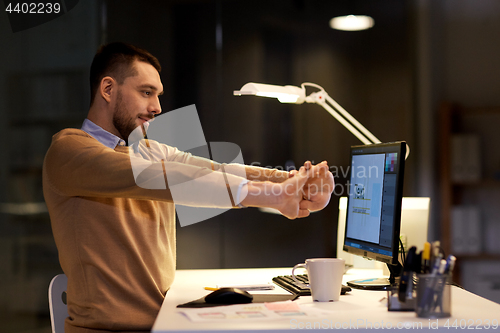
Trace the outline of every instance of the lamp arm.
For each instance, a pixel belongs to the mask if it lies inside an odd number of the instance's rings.
[[[305,85],[311,85],[322,90],[310,94],[310,95],[305,98],[306,103],[315,103],[322,106],[326,110],[339,122],[362,142],[367,145],[381,142],[370,132],[353,117],[335,101],[319,86],[314,84],[306,83],[301,85],[305,91]],[[327,104],[327,100],[331,104],[334,108]]]
[[[301,85],[305,95],[305,86],[311,86],[319,89],[319,91],[312,93],[304,99],[309,103],[315,103],[320,105],[324,108],[355,136],[365,144],[381,143],[381,141],[376,137],[332,98],[328,94],[321,86],[313,83],[306,82]],[[334,108],[330,107],[331,104]],[[329,106],[326,102],[330,104]]]
[[[338,121],[355,136],[362,142],[366,145],[369,145],[374,143],[372,142],[362,134],[353,126],[347,121],[335,110],[331,107],[323,100],[324,101],[319,101],[315,102],[315,103],[320,105],[321,106],[326,110]]]
[[[373,142],[371,143],[381,143],[381,141],[376,137],[367,129],[360,123],[341,106],[332,98],[325,92],[326,96],[326,101],[327,101],[332,105],[348,120],[367,137]]]
[[[381,143],[381,141],[376,137],[332,98],[328,94],[322,87],[316,84],[306,82],[301,85],[305,95],[305,86],[311,86],[320,89],[320,91],[312,93],[304,99],[308,103],[315,103],[321,105],[326,110],[346,128],[362,142],[367,145]],[[407,146],[405,159],[407,159],[410,152],[410,148],[408,144],[405,145]],[[327,104],[327,102],[333,106],[334,108]]]

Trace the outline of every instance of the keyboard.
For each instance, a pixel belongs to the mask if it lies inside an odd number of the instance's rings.
[[[272,281],[279,286],[295,295],[302,296],[310,296],[311,294],[310,288],[305,288],[297,284],[293,279],[291,275],[286,275],[282,276],[273,277]],[[295,275],[297,279],[304,284],[308,284],[309,282],[307,274],[303,274],[301,275]],[[347,292],[351,291],[350,287],[343,285],[342,286],[341,294],[343,295]]]

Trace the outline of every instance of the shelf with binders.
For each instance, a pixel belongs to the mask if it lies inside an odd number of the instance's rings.
[[[439,173],[441,206],[441,236],[442,244],[446,253],[452,253],[457,256],[457,272],[454,277],[459,284],[462,276],[467,274],[471,268],[470,264],[485,261],[487,265],[500,265],[500,217],[498,213],[500,198],[500,134],[496,126],[500,123],[500,107],[465,107],[450,103],[443,103],[440,110],[439,165]]]

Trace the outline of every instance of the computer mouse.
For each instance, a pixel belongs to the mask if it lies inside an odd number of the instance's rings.
[[[248,303],[252,302],[253,298],[251,294],[246,291],[236,288],[221,288],[205,296],[205,302],[213,304],[237,304]]]

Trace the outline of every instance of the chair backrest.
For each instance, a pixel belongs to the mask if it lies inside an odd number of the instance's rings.
[[[65,320],[68,316],[67,306],[66,301],[67,277],[65,274],[59,274],[54,277],[50,283],[48,293],[50,316],[51,321],[52,333],[64,333],[64,324]]]

